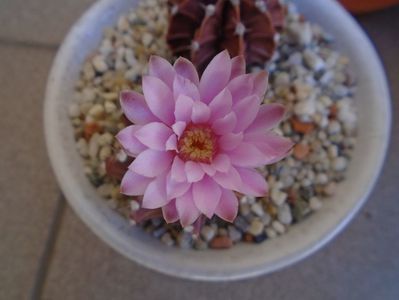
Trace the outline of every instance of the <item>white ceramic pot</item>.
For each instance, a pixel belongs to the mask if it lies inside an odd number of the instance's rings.
[[[55,60],[48,82],[45,105],[45,132],[47,145],[52,165],[61,188],[70,204],[83,221],[102,239],[117,251],[132,260],[152,269],[175,276],[192,279],[214,281],[246,278],[271,272],[303,259],[323,246],[345,227],[366,200],[377,178],[383,163],[389,139],[391,114],[389,93],[383,69],[374,49],[364,33],[352,18],[335,2],[331,0],[318,1],[308,0],[296,1],[300,11],[309,19],[318,23],[336,37],[338,49],[349,56],[358,81],[356,100],[358,114],[359,135],[353,159],[350,164],[346,181],[339,185],[337,193],[332,200],[327,201],[321,210],[301,223],[292,227],[287,234],[258,245],[241,244],[228,250],[193,251],[170,248],[138,229],[130,227],[128,222],[107,206],[104,200],[98,196],[84,174],[82,160],[75,148],[72,126],[68,117],[68,106],[73,97],[74,85],[78,78],[83,60],[99,45],[104,27],[115,24],[119,15],[134,7],[137,1],[131,0],[102,0],[93,5],[73,27],[64,42]]]

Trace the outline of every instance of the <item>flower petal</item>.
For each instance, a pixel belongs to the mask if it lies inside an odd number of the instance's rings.
[[[150,58],[149,63],[149,75],[159,78],[161,80],[167,85],[171,88],[173,85],[173,81],[175,74],[175,70],[169,62],[165,59],[159,56],[152,55]]]
[[[231,74],[231,61],[227,50],[224,50],[213,58],[212,60],[204,71],[200,81],[199,87],[201,98],[204,103],[209,103],[227,84],[230,78]]]
[[[142,127],[135,132],[135,136],[141,143],[145,145],[151,149],[158,150],[165,150],[165,146],[166,142],[173,132],[169,127],[162,123],[158,122],[153,122],[142,126]]]
[[[185,163],[177,156],[175,156],[175,157],[172,164],[171,171],[171,178],[175,181],[179,182],[183,182],[187,180],[187,179],[185,171]]]
[[[186,122],[182,121],[180,121],[176,122],[176,123],[172,125],[173,132],[179,137],[181,136],[181,135],[184,131],[186,127]]]
[[[250,143],[243,142],[233,150],[227,153],[230,157],[232,164],[236,166],[247,167],[258,167],[262,165],[264,161],[265,157],[261,151],[257,147]]]
[[[218,145],[219,143],[220,148],[227,151],[235,149],[242,141],[243,139],[243,133],[228,133],[220,137],[219,141]]]
[[[214,180],[207,176],[205,176],[202,180],[193,184],[193,197],[195,205],[199,210],[209,218],[211,218],[214,213],[217,206],[220,200],[221,194],[221,189],[217,183]]]
[[[256,74],[255,74],[253,90],[253,93],[257,95],[263,101],[268,85],[268,73],[265,71],[261,71]]]
[[[259,97],[256,95],[252,95],[245,98],[236,104],[233,108],[234,112],[235,110],[236,115],[239,115],[236,125],[234,129],[234,132],[241,132],[244,130],[253,122],[257,115],[259,110]]]
[[[176,75],[176,76],[173,83],[173,91],[174,99],[176,100],[178,99],[180,95],[185,95],[189,97],[194,100],[198,101],[200,100],[200,96],[199,91],[197,86],[188,79],[182,76],[178,75]]]
[[[129,155],[135,157],[140,153],[148,148],[140,142],[135,136],[136,131],[140,129],[143,126],[139,125],[131,125],[121,130],[116,136],[116,138],[122,146],[127,153]]]
[[[163,217],[167,223],[172,223],[176,222],[179,218],[178,212],[177,212],[175,199],[173,199],[166,205],[162,207],[162,211]]]
[[[192,114],[191,118],[194,124],[204,123],[207,122],[209,120],[211,112],[209,107],[207,105],[200,101],[195,101],[193,105]]]
[[[246,64],[245,59],[243,55],[239,55],[231,59],[232,68],[231,71],[231,75],[230,80],[238,76],[245,74],[246,68]]]
[[[217,134],[222,135],[229,133],[233,130],[237,122],[237,118],[234,112],[231,112],[224,117],[215,121],[212,126],[213,131]]]
[[[237,170],[240,175],[242,182],[241,189],[238,191],[240,192],[247,195],[258,197],[262,197],[266,195],[267,194],[268,186],[266,181],[264,177],[256,171],[252,169],[244,168],[237,168]]]
[[[257,115],[255,119],[252,123],[246,130],[246,132],[251,132],[251,133],[260,131],[264,132],[273,128],[277,126],[282,119],[285,113],[285,109],[282,105],[278,104],[264,104],[266,105],[261,105]]]
[[[178,182],[172,179],[171,172],[167,175],[166,184],[166,191],[167,197],[168,199],[172,199],[183,195],[190,188],[191,184],[187,182]]]
[[[216,173],[216,169],[210,164],[204,163],[200,163],[201,166],[204,171],[207,175],[212,176]]]
[[[122,91],[120,94],[120,102],[122,110],[127,118],[134,124],[144,124],[150,122],[156,121],[158,120],[153,114],[148,107],[145,101],[144,96],[134,91]]]
[[[227,86],[231,93],[233,103],[238,103],[242,99],[250,95],[252,95],[253,87],[254,76],[251,74],[245,74],[237,77],[230,81]]]
[[[204,175],[204,171],[200,165],[199,164],[192,161],[187,161],[185,164],[185,170],[188,182],[196,182],[202,179]]]
[[[217,171],[222,172],[227,172],[231,167],[231,162],[229,156],[225,154],[220,154],[216,156],[212,162],[212,164]]]
[[[230,190],[222,189],[222,193],[219,204],[216,208],[215,213],[218,216],[222,219],[228,222],[233,222],[237,215],[238,211],[238,205],[239,203],[237,198],[235,194]]]
[[[212,177],[218,184],[224,188],[231,190],[239,191],[241,188],[241,178],[239,174],[236,169],[232,166],[228,172],[218,172]]]
[[[176,198],[176,207],[180,220],[181,226],[185,227],[194,223],[196,219],[200,216],[200,212],[193,200],[192,189],[190,188],[183,196]]]
[[[167,140],[165,144],[165,148],[168,152],[170,150],[177,151],[177,138],[175,134],[172,134]]]
[[[138,155],[131,165],[130,164],[129,169],[141,175],[148,177],[155,177],[159,175],[169,168],[171,164],[174,155],[170,152],[160,151],[148,149]]]
[[[165,173],[164,173],[155,178],[148,186],[145,192],[143,197],[142,206],[143,208],[152,209],[159,208],[165,205],[170,201],[167,197],[166,192],[166,177]]]
[[[194,102],[191,98],[185,95],[181,95],[177,98],[176,102],[174,114],[176,121],[182,121],[187,122],[191,121],[191,118],[192,110]]]
[[[180,57],[175,61],[174,66],[176,73],[188,79],[196,85],[198,86],[199,84],[199,79],[197,71],[195,67],[188,59],[181,57]]]
[[[156,77],[150,76],[145,76],[142,83],[145,100],[148,106],[152,113],[156,116],[162,121],[169,125],[173,124],[174,118],[173,112],[174,114],[175,103],[171,89],[162,81]]]
[[[123,177],[121,183],[120,192],[123,194],[130,196],[136,196],[143,195],[148,185],[152,180],[151,178],[145,177],[128,170]]]
[[[225,88],[210,102],[209,107],[211,111],[211,120],[215,120],[223,117],[231,111],[232,105],[232,96],[229,90]]]

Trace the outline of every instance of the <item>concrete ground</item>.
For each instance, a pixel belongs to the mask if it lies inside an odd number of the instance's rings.
[[[47,158],[44,142],[42,122],[43,97],[48,72],[57,49],[70,26],[94,0],[1,0],[0,5],[0,108],[2,114],[0,121],[0,190],[2,194],[0,206],[0,299],[45,299],[49,300],[72,299],[241,299],[399,299],[399,155],[399,7],[357,18],[370,36],[382,58],[389,78],[394,110],[394,123],[390,151],[381,177],[370,199],[348,228],[326,247],[309,258],[291,267],[270,275],[249,280],[230,283],[200,283],[171,278],[146,269],[122,257],[101,241],[80,221],[61,197]]]

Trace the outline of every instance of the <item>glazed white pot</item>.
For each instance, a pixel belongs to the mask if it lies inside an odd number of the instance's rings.
[[[306,0],[296,1],[300,11],[309,19],[316,22],[337,38],[336,47],[350,57],[352,66],[358,80],[358,88],[356,99],[359,133],[358,142],[347,175],[347,180],[338,186],[338,192],[331,200],[327,201],[321,210],[301,223],[292,227],[285,235],[258,245],[241,244],[228,250],[193,251],[167,247],[139,229],[130,227],[128,222],[107,206],[104,200],[100,198],[84,174],[82,160],[76,150],[72,128],[68,115],[68,106],[73,97],[74,85],[78,78],[83,60],[99,45],[104,27],[114,25],[119,15],[134,7],[137,1],[131,0],[102,0],[93,5],[73,27],[61,47],[53,65],[48,81],[44,112],[46,141],[52,165],[61,188],[70,204],[83,221],[102,239],[121,254],[138,263],[163,273],[185,278],[214,281],[246,278],[271,272],[303,259],[322,247],[347,225],[366,200],[377,178],[383,163],[389,139],[391,114],[389,93],[383,69],[374,49],[364,33],[352,18],[335,1],[329,0],[320,1]]]

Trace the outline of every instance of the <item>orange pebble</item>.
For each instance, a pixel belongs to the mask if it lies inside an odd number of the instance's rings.
[[[313,131],[314,127],[314,124],[312,123],[306,123],[301,121],[296,118],[291,118],[291,124],[294,130],[294,131],[305,134],[310,132]]]
[[[253,238],[254,240],[253,236],[247,233],[246,232],[243,236],[243,240],[246,242],[253,242]]]
[[[295,157],[296,158],[300,160],[304,159],[309,153],[309,149],[310,150],[308,145],[303,143],[299,143],[294,146],[293,153]]]
[[[93,134],[97,132],[100,132],[101,128],[97,123],[93,122],[91,123],[86,123],[84,127],[84,136],[87,141],[89,141]]]
[[[332,105],[330,109],[329,116],[331,119],[335,119],[336,118],[338,113],[338,109],[336,105],[334,105],[336,104]]]

